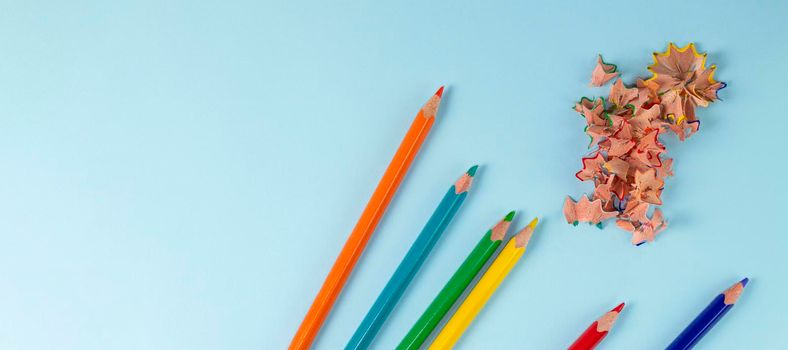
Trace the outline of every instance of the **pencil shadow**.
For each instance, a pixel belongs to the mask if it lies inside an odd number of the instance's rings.
[[[637,303],[626,300],[622,302],[626,303],[625,304],[624,310],[620,313],[614,325],[617,330],[609,332],[607,336],[610,337],[616,337],[616,333],[626,333],[626,329],[628,328],[627,315],[633,313],[637,313]]]
[[[533,235],[526,249],[530,250],[531,249],[537,249],[541,244],[542,239],[541,238],[545,231],[544,229],[550,221],[547,217],[539,217],[539,221],[536,227],[535,227]]]

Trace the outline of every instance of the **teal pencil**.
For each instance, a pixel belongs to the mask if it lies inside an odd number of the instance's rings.
[[[478,166],[473,166],[449,189],[417,238],[361,323],[345,348],[347,350],[367,349],[370,345],[385,321],[434,246],[465,200]]]

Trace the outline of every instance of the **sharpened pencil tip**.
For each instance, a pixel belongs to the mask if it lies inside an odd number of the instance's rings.
[[[530,229],[535,229],[536,225],[537,225],[539,220],[538,218],[539,217],[535,218],[527,225],[532,228]]]
[[[513,237],[515,241],[515,246],[525,248],[528,244],[531,238],[534,231],[535,227],[538,222],[538,218],[534,218],[531,222]]]
[[[474,175],[477,171],[478,165],[475,165],[469,169],[455,182],[454,186],[455,194],[459,194],[464,192],[468,192],[472,185],[474,177]]]
[[[613,326],[616,322],[620,314],[620,313],[624,306],[624,303],[621,303],[615,308],[609,312],[606,313],[596,321],[596,331],[601,333],[602,332],[609,332]]]
[[[737,282],[723,292],[724,298],[723,302],[727,305],[731,305],[735,304],[738,300],[747,283],[749,282],[749,278],[745,278],[738,282]]]
[[[500,221],[494,226],[490,229],[490,240],[495,241],[502,241],[506,234],[511,224],[512,219],[515,215],[515,211],[511,211]]]
[[[477,171],[478,167],[478,165],[475,165],[468,169],[469,170],[465,173],[472,177],[474,176]]]
[[[626,303],[622,302],[611,311],[620,312],[624,309],[625,304]]]
[[[428,119],[436,117],[441,100],[442,99],[443,87],[442,87],[432,96],[431,96],[429,100],[424,104],[419,112],[419,114]]]

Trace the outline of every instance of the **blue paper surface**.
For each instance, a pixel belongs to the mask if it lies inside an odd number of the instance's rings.
[[[461,1],[199,1],[18,1],[4,4],[0,18],[0,349],[281,349],[287,345],[416,112],[440,84],[448,85],[438,120],[316,342],[316,350],[343,347],[424,224],[451,179],[472,164],[482,164],[468,200],[378,335],[374,349],[389,349],[396,345],[490,225],[511,209],[519,210],[512,231],[538,216],[542,219],[528,251],[458,344],[458,349],[556,349],[568,346],[591,322],[623,300],[628,304],[603,349],[656,349],[665,347],[716,294],[747,275],[751,280],[736,307],[702,340],[697,349],[786,349],[783,332],[788,326],[787,234],[785,228],[785,101],[788,54],[785,2],[658,1],[498,3]],[[693,40],[719,66],[716,77],[729,85],[710,108],[698,110],[702,130],[684,143],[666,138],[676,175],[666,181],[663,210],[671,225],[654,243],[631,247],[628,234],[611,225],[604,228],[566,225],[561,212],[564,197],[593,190],[574,177],[588,143],[583,120],[570,108],[580,96],[608,94],[587,86],[598,53],[618,66],[627,82],[646,75],[652,52],[664,50],[670,40],[681,46]]]

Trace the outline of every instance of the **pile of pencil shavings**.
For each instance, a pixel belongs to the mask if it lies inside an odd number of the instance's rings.
[[[653,54],[654,63],[647,68],[654,75],[646,80],[638,79],[634,87],[628,87],[618,78],[612,86],[608,97],[593,99],[583,98],[573,107],[586,121],[585,133],[592,139],[589,147],[594,149],[589,156],[582,159],[583,168],[575,176],[582,181],[593,181],[595,188],[589,199],[585,194],[577,202],[568,196],[564,205],[564,214],[568,223],[586,222],[600,226],[602,221],[616,217],[617,226],[632,233],[632,243],[637,245],[654,240],[655,236],[668,226],[659,209],[655,209],[649,219],[648,214],[651,205],[662,205],[661,195],[665,178],[672,175],[672,159],[666,156],[667,150],[660,140],[661,134],[674,133],[681,141],[698,131],[700,123],[695,114],[695,107],[705,107],[718,99],[717,92],[727,84],[713,80],[716,66],[705,67],[706,54],[698,54],[693,43],[681,49],[670,43],[666,52]],[[592,75],[591,86],[601,86],[618,76],[617,66],[603,62],[600,55]]]

